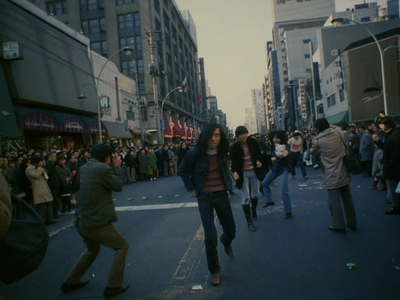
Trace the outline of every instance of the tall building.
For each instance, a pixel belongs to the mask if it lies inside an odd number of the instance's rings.
[[[159,114],[163,120],[161,127],[167,138],[177,138],[186,136],[184,132],[176,129],[181,127],[186,128],[186,132],[193,132],[193,122],[200,109],[198,99],[200,93],[196,33],[195,24],[188,11],[181,13],[174,0],[117,0],[113,1],[95,0],[67,0],[63,1],[29,0],[34,4],[78,32],[89,38],[91,49],[107,58],[123,47],[129,47],[135,50],[129,58],[120,54],[110,58],[124,75],[134,78],[137,82],[139,98],[143,99],[146,106],[147,119],[146,126],[151,135],[153,142],[157,142],[157,117],[154,117],[158,110],[154,101],[156,92],[157,101],[164,102],[163,111]],[[180,94],[177,90],[170,94],[171,90],[181,85],[185,78],[187,82],[186,92]],[[170,122],[174,126],[167,126]]]
[[[263,96],[263,91],[260,89],[253,89],[252,88],[251,93],[252,104],[255,109],[256,125],[256,132],[261,133],[263,133],[263,128],[265,127],[266,121],[266,107],[265,103],[266,103]]]

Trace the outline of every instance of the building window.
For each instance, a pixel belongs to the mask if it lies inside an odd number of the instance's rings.
[[[104,9],[104,0],[82,0],[80,1],[81,5],[81,11],[92,11],[100,9]]]
[[[310,58],[310,54],[306,54],[305,53],[304,58],[309,59]]]
[[[370,17],[362,17],[361,20],[361,22],[370,22]]]
[[[107,43],[106,41],[102,41],[101,44],[101,54],[104,55],[108,55],[108,48]]]
[[[119,29],[131,28],[136,27],[140,27],[140,16],[139,12],[135,13],[130,13],[118,15]]]
[[[87,34],[85,35],[89,34],[89,32],[88,21],[82,21],[82,26],[83,34]]]
[[[53,13],[53,15],[57,15],[68,14],[68,5],[67,1],[51,1],[53,2],[48,2],[46,3],[47,7],[47,11]]]
[[[130,47],[131,48],[135,51],[141,51],[142,49],[142,40],[141,36],[134,36],[136,37],[131,37],[121,38],[120,41],[120,48],[126,47]]]
[[[154,7],[156,11],[160,14],[160,4],[159,0],[154,0]]]
[[[126,111],[126,116],[127,120],[135,121],[135,113],[132,111]]]
[[[336,95],[334,94],[330,95],[332,96],[327,97],[327,103],[328,107],[332,107],[332,106],[336,105]]]
[[[137,3],[140,1],[138,0],[117,0],[116,3],[117,6],[122,5],[128,4]]]
[[[97,0],[88,0],[88,9],[89,11],[96,10],[97,10]]]
[[[306,73],[311,74],[309,73],[313,73],[312,72],[311,68],[307,68],[306,71]]]
[[[106,30],[106,22],[105,18],[100,18],[100,30],[103,32],[107,31]]]
[[[311,39],[304,39],[303,42],[303,44],[307,44],[312,41],[311,40]]]
[[[93,20],[89,20],[89,32],[90,34],[97,33],[100,31],[99,20],[100,19],[91,19]]]

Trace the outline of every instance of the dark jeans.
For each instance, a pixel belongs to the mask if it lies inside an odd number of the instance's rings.
[[[221,243],[226,246],[230,245],[232,241],[235,237],[236,229],[228,194],[225,194],[216,196],[212,196],[204,194],[200,194],[198,197],[198,202],[199,210],[205,234],[205,244],[208,268],[211,274],[220,272],[220,268],[217,249],[218,237],[217,231],[214,222],[214,209],[218,217],[223,230],[223,232],[220,238]]]
[[[298,161],[302,174],[303,178],[304,177],[308,176],[307,175],[303,161],[303,156],[301,152],[300,151],[298,152],[290,152],[291,171],[291,175],[294,176],[296,175],[295,166],[296,168],[296,164]]]

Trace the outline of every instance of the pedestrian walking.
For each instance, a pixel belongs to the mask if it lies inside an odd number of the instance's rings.
[[[197,145],[189,150],[179,167],[179,173],[187,190],[191,193],[191,196],[197,198],[199,210],[204,230],[206,254],[207,258],[208,269],[211,274],[209,280],[212,285],[220,285],[220,267],[217,248],[218,238],[214,222],[214,211],[216,212],[223,230],[223,232],[219,239],[224,246],[225,252],[229,257],[233,257],[234,253],[231,244],[232,241],[235,237],[236,229],[231,207],[228,193],[232,188],[227,159],[229,147],[229,143],[222,126],[216,123],[209,123],[203,128]]]
[[[105,144],[97,144],[92,148],[90,160],[80,168],[79,185],[80,187],[77,194],[77,203],[75,217],[75,225],[78,232],[84,240],[87,248],[81,255],[75,264],[60,289],[65,293],[72,291],[87,285],[89,281],[82,282],[81,278],[91,266],[100,252],[102,245],[112,248],[116,251],[104,293],[105,297],[111,297],[125,292],[131,285],[123,285],[124,281],[126,258],[128,253],[129,245],[125,238],[117,231],[112,222],[117,222],[118,220],[113,201],[112,192],[117,192],[122,191],[123,187],[124,170],[121,166],[122,162],[120,157],[112,155],[112,148]]]
[[[248,129],[244,126],[238,126],[235,131],[235,136],[237,137],[238,141],[231,146],[230,153],[232,162],[231,166],[234,180],[236,181],[236,188],[241,189],[242,195],[242,207],[247,223],[248,228],[251,232],[257,230],[252,220],[257,220],[257,214],[256,210],[259,197],[259,179],[256,171],[262,173],[263,173],[262,166],[262,157],[259,146],[256,139],[248,137]]]
[[[303,159],[303,152],[304,148],[303,141],[300,130],[295,130],[292,137],[288,140],[288,143],[290,147],[290,154],[291,172],[292,178],[296,178],[296,173],[295,168],[297,164],[298,163],[300,167],[303,178],[303,179],[307,180],[308,178],[304,164]]]
[[[285,215],[284,218],[288,219],[292,217],[292,206],[291,199],[289,194],[288,179],[290,170],[290,147],[287,142],[287,134],[283,131],[276,131],[271,134],[273,141],[274,145],[274,149],[272,152],[272,156],[274,160],[272,167],[264,179],[262,185],[267,202],[263,206],[264,208],[275,204],[274,199],[273,201],[270,185],[276,178],[280,177],[280,183],[281,197],[283,202]]]
[[[339,127],[330,127],[329,122],[324,118],[319,118],[314,123],[314,127],[318,134],[312,142],[311,154],[316,155],[320,155],[322,175],[322,180],[326,185],[328,192],[328,203],[332,219],[332,226],[328,226],[328,229],[337,232],[346,232],[346,224],[343,215],[343,209],[347,220],[347,227],[353,230],[357,229],[357,222],[355,209],[350,189],[351,177],[346,170],[343,159],[346,153],[345,148],[346,135]],[[343,208],[342,208],[341,199],[343,203]]]

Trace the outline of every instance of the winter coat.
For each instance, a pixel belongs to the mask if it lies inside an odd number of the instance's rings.
[[[72,174],[69,168],[66,165],[65,167],[61,165],[57,164],[56,166],[56,170],[58,174],[60,185],[60,194],[62,195],[71,193],[71,186]],[[69,183],[66,182],[67,178],[71,178],[70,179]]]
[[[206,181],[207,176],[209,171],[210,165],[209,158],[206,152],[196,147],[190,149],[185,157],[179,166],[178,172],[181,177],[186,188],[190,192],[196,190],[198,196]],[[228,191],[232,191],[232,186],[231,177],[229,171],[227,156],[218,157],[219,166],[222,172],[223,178]]]
[[[238,140],[231,148],[230,152],[232,164],[232,173],[237,172],[240,178],[236,181],[236,187],[240,190],[243,184],[244,160],[244,151],[241,144]],[[251,137],[247,139],[247,143],[250,153],[254,169],[257,173],[256,163],[257,161],[262,162],[262,155],[258,143],[254,138]],[[260,169],[262,168],[257,168]]]
[[[378,176],[382,169],[382,165],[380,161],[382,157],[383,153],[383,152],[381,149],[377,148],[376,147],[373,158],[372,170],[371,174],[374,176]],[[382,176],[381,174],[380,176]]]
[[[116,167],[112,168],[108,165],[97,160],[98,159],[91,158],[88,162],[81,167],[79,173],[79,183],[80,187],[77,193],[77,202],[75,218],[80,218],[81,222],[81,228],[98,228],[103,227],[113,222],[117,222],[118,218],[115,210],[112,193],[113,191],[118,192],[122,191],[123,187],[124,169],[121,167]]]
[[[178,167],[188,152],[189,151],[189,147],[184,148],[186,149],[180,148],[179,147],[178,156]]]
[[[360,141],[360,145],[359,152],[362,156],[361,161],[372,161],[373,157],[373,152],[374,146],[371,135],[365,131],[362,135]]]
[[[147,156],[147,162],[149,166],[150,164],[150,168],[153,170],[157,170],[157,158],[155,153],[148,153]]]
[[[351,183],[351,178],[346,169],[342,158],[345,156],[345,148],[343,142],[346,142],[346,136],[343,131],[338,128],[329,128],[320,133],[312,140],[311,154],[315,156],[320,155],[322,175],[322,179],[328,189],[336,189],[347,185]]]
[[[146,155],[139,154],[138,156],[139,168],[139,172],[142,173],[147,173],[148,162],[147,157]]]
[[[384,144],[379,144],[383,149],[383,174],[385,179],[396,181],[400,181],[400,129],[399,128],[389,131],[388,133]]]
[[[172,161],[175,167],[177,165],[177,161],[176,156],[174,152],[175,151],[169,150],[168,151],[169,161]]]
[[[26,170],[27,178],[31,181],[32,185],[33,200],[35,205],[53,201],[53,198],[50,189],[47,184],[47,180],[45,176],[44,168],[40,167],[36,167],[33,165],[29,165]]]

